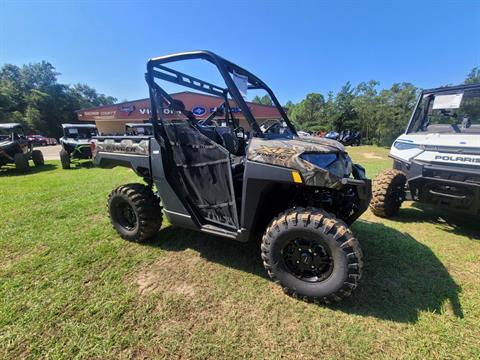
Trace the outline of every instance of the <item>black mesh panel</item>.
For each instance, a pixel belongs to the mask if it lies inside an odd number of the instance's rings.
[[[203,218],[211,222],[237,228],[237,223],[231,177],[230,163],[228,152],[188,123],[188,121],[176,120],[172,122],[165,120],[165,129],[173,151],[173,159],[192,204]]]

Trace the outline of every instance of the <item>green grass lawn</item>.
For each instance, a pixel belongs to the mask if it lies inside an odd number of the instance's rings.
[[[367,211],[353,227],[365,254],[365,273],[360,286],[351,298],[340,304],[329,307],[307,304],[288,297],[265,276],[256,244],[242,244],[174,228],[166,224],[152,242],[143,245],[125,242],[111,228],[106,210],[107,195],[116,185],[140,181],[131,171],[122,167],[112,170],[84,167],[67,171],[61,169],[58,162],[50,161],[42,170],[23,175],[10,170],[0,170],[0,358],[203,358],[292,358],[408,358],[480,358],[480,234],[479,219],[437,210],[416,204],[405,204],[395,220],[382,220]],[[364,165],[370,177],[392,164],[386,157],[388,150],[365,146],[349,149],[354,160]]]

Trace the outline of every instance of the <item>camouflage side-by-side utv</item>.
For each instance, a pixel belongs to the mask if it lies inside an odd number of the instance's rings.
[[[33,160],[35,166],[40,166],[44,164],[44,160],[42,152],[38,150],[33,150],[33,147],[25,135],[22,125],[18,123],[4,123],[0,125],[0,167],[9,164],[14,164],[17,170],[22,171],[27,171],[29,167],[29,160]]]
[[[60,156],[61,164],[63,169],[70,169],[72,162],[77,163],[81,160],[90,160],[92,157],[91,148],[90,146],[92,137],[99,134],[98,133],[96,126],[91,124],[62,124],[63,132],[63,136],[60,140],[61,147]]]
[[[165,214],[172,225],[223,237],[227,240],[252,241],[261,237],[261,257],[268,275],[289,294],[307,301],[329,303],[349,296],[356,287],[362,275],[363,261],[359,243],[348,227],[367,209],[371,195],[371,186],[362,167],[353,163],[342,145],[336,141],[320,138],[300,138],[284,110],[269,87],[252,73],[208,51],[194,51],[155,58],[148,61],[146,77],[150,93],[153,136],[96,136],[92,143],[94,163],[103,167],[129,166],[144,180],[144,184],[126,184],[114,189],[107,200],[112,224],[122,238],[132,241],[144,241],[156,235]],[[172,98],[159,84],[161,80],[166,81],[217,97],[220,111],[211,116],[224,116],[219,121],[201,122],[183,102]],[[279,123],[287,127],[287,131],[263,131],[244,99],[240,91],[264,89],[271,98],[277,110]],[[176,70],[172,65],[181,60],[203,60],[215,67],[224,82],[223,86],[207,82]],[[243,128],[235,115],[239,113],[247,120]]]

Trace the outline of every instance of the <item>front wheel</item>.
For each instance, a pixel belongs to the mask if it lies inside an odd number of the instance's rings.
[[[41,151],[37,150],[33,150],[32,153],[32,159],[36,167],[44,165],[44,159],[43,154]]]
[[[162,213],[158,197],[154,194],[150,188],[142,184],[135,183],[120,186],[113,190],[110,195],[108,201],[108,209],[112,225],[122,238],[129,241],[142,242],[154,236],[160,228],[162,223]]]
[[[67,151],[66,152],[63,148],[60,152],[60,156],[61,164],[63,169],[70,169],[71,165],[70,156]]]
[[[382,172],[373,180],[372,199],[370,204],[370,208],[375,215],[387,218],[397,214],[405,197],[405,185],[407,180],[405,174],[399,170],[389,169]]]
[[[16,153],[14,156],[14,163],[17,170],[24,172],[28,170],[29,169],[29,165],[27,156],[25,154],[21,153]]]
[[[361,250],[358,242],[344,223],[320,209],[313,209],[295,208],[282,213],[272,221],[263,236],[261,248],[263,262],[269,276],[282,287],[285,293],[305,301],[328,304],[348,297],[357,286],[362,274],[363,263]]]

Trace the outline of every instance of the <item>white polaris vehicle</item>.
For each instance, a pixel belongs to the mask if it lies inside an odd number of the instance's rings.
[[[373,196],[370,207],[375,215],[387,218],[396,214],[404,200],[412,200],[432,204],[438,207],[446,207],[451,210],[463,211],[480,216],[480,82],[479,84],[448,87],[422,91],[408,126],[406,132],[396,139],[391,148],[390,155],[393,159],[393,169],[386,170],[378,175],[373,184]]]

